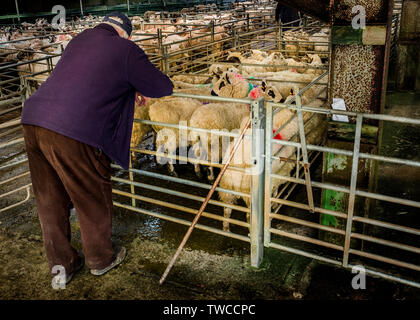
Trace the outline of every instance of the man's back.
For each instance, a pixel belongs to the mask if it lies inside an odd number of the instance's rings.
[[[71,41],[64,52],[61,59],[48,79],[26,102],[22,114],[22,123],[40,126],[87,144],[103,149],[106,154],[124,167],[128,167],[128,155],[129,141],[131,137],[135,92],[138,91],[144,95],[152,97],[158,97],[170,94],[172,90],[172,84],[167,77],[153,67],[142,50],[133,42],[119,37],[116,31],[110,25],[102,24],[93,29],[85,30]]]

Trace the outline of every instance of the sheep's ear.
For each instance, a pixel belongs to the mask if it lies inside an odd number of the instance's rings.
[[[229,78],[229,75],[226,71],[225,76],[225,78],[227,82],[227,83],[231,85],[232,84]]]
[[[267,88],[267,85],[266,80],[263,80],[261,86],[262,90],[265,92]]]
[[[205,80],[204,84],[207,84],[212,83],[213,78],[211,77],[209,77],[209,78]]]
[[[221,69],[218,67],[217,66],[215,70],[213,70],[213,75],[216,77],[218,78],[216,79],[220,79],[221,74],[223,73]]]

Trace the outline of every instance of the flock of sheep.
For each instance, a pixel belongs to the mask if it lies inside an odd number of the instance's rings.
[[[323,60],[328,49],[327,44],[312,43],[328,40],[328,29],[311,35],[301,31],[288,31],[283,35],[286,54],[280,50],[270,52],[258,50],[240,51],[229,51],[226,57],[226,48],[214,46],[212,54],[221,53],[217,60],[208,69],[206,74],[176,75],[171,77],[176,92],[204,96],[213,96],[256,99],[262,97],[266,100],[280,103],[293,101],[296,88],[301,89],[325,72]],[[135,119],[155,121],[153,126],[137,122],[133,126],[131,147],[136,149],[149,133],[153,132],[157,154],[156,159],[160,164],[169,158],[174,159],[178,148],[189,148],[188,160],[192,164],[197,175],[202,178],[202,165],[206,164],[206,177],[210,182],[215,179],[214,168],[226,161],[235,140],[229,135],[211,134],[207,132],[241,132],[250,114],[250,104],[214,102],[204,98],[185,98],[172,96],[159,99],[149,99],[145,106],[135,108]],[[249,26],[245,20],[228,24],[238,18],[232,11],[214,14],[210,12],[199,15],[173,17],[151,12],[142,17],[132,17],[135,32],[132,39],[150,55],[159,54],[160,45],[166,45],[176,62],[186,56],[185,49],[197,47],[202,43],[208,43],[229,37],[232,33],[232,24],[238,30],[249,28],[258,28],[258,24]],[[4,30],[0,43],[0,62],[5,63],[40,58],[50,54],[59,54],[73,37],[87,26],[93,26],[101,20],[97,17],[87,17],[72,24],[72,29],[58,33],[50,32],[47,21],[39,20],[34,24],[26,24],[22,30]],[[233,161],[220,182],[220,187],[248,194],[251,188],[251,175],[248,170],[251,166],[251,139],[244,139]],[[283,109],[274,115],[273,129],[281,129],[275,139],[298,140],[298,124],[295,112],[288,109]],[[277,158],[272,161],[272,173],[289,176],[297,163],[283,159],[296,159],[296,148],[272,143],[273,153]],[[314,144],[320,143],[324,135],[325,122],[322,116],[303,112],[307,143]],[[302,104],[318,107],[323,107],[327,80],[323,80],[303,93]],[[21,75],[46,71],[46,62],[22,64],[16,68]],[[234,205],[240,198],[230,193],[219,192],[219,198],[225,203]],[[272,179],[272,193],[274,197],[284,180]],[[173,128],[180,124],[193,128],[206,129],[199,131],[189,130],[186,134],[181,130]],[[168,160],[170,174],[176,175],[174,160]],[[230,217],[232,209],[224,207],[224,218]],[[228,219],[223,224],[223,230],[229,231]],[[250,197],[243,197],[244,202],[250,207]],[[258,12],[249,16],[258,21]],[[58,61],[58,56],[52,60],[53,67]],[[165,123],[174,126],[166,127],[157,123]],[[47,72],[40,79],[47,78]],[[305,51],[316,52],[309,55]],[[44,32],[46,37],[38,36]],[[155,36],[160,33],[161,39]]]
[[[207,167],[207,178],[211,183],[215,178],[212,166],[222,163],[230,153],[235,140],[214,132],[239,132],[245,125],[250,114],[250,104],[224,102],[210,102],[204,98],[200,99],[168,97],[162,99],[150,99],[145,107],[136,107],[135,118],[174,125],[184,124],[192,128],[207,129],[198,131],[191,130],[182,136],[181,131],[172,127],[150,126],[136,122],[133,127],[132,148],[136,148],[146,135],[153,130],[156,134],[156,147],[158,164],[167,154],[172,159],[168,163],[170,174],[177,175],[173,164],[177,149],[190,147],[189,160],[194,166],[196,174],[201,178],[200,160],[213,164]],[[246,54],[238,52],[230,52],[227,61],[234,62],[239,61],[244,64],[237,67],[226,64],[216,63],[209,68],[210,77],[195,75],[177,75],[172,77],[176,92],[198,95],[256,99],[262,97],[267,101],[282,102],[292,102],[296,88],[301,89],[321,75],[324,66],[320,57],[316,54],[310,54],[301,59],[286,58],[279,52],[268,53],[257,50],[252,50]],[[251,141],[245,138],[233,162],[220,181],[220,187],[248,194],[250,193],[251,174],[245,170],[251,168]],[[278,136],[285,140],[295,140],[298,135],[298,125],[295,112],[288,109],[283,109],[274,116],[273,129],[281,129]],[[290,175],[296,163],[279,159],[295,159],[295,148],[273,144],[273,152],[278,158],[272,162],[272,172],[281,175]],[[308,143],[313,144],[320,143],[324,135],[325,123],[322,116],[304,112],[305,131]],[[321,108],[324,104],[326,80],[324,80],[306,90],[302,97],[303,104]],[[219,198],[225,203],[234,204],[238,201],[238,197],[230,193],[219,192]],[[274,196],[284,180],[273,179],[272,190]],[[229,219],[232,209],[224,207],[224,216]],[[226,220],[223,227],[225,231],[229,231],[229,224]],[[244,197],[245,203],[250,207],[250,198]],[[261,81],[255,80],[262,77]]]

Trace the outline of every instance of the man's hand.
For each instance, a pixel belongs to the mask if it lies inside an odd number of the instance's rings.
[[[148,98],[144,96],[138,92],[136,92],[135,100],[138,106],[142,106],[146,105]]]

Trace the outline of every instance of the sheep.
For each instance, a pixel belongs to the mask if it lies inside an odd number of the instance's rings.
[[[149,109],[149,117],[151,121],[178,125],[181,122],[185,122],[189,125],[190,119],[194,111],[198,108],[202,106],[201,102],[195,99],[172,97],[168,97],[165,99],[160,99],[152,104]],[[178,146],[179,138],[179,129],[167,128],[154,125],[153,128],[157,133],[156,142],[156,150],[161,154],[167,153],[174,154]],[[177,176],[173,165],[173,161],[168,161],[169,171],[172,175]],[[158,163],[163,163],[161,156],[157,156],[156,159]]]
[[[317,53],[323,56],[323,57],[327,57],[329,48],[328,44],[329,38],[328,34],[325,30],[314,34],[309,37],[309,41],[315,42],[313,45],[314,51],[319,52]]]
[[[130,147],[133,148],[137,147],[143,140],[146,135],[150,132],[152,132],[152,126],[141,123],[135,122],[134,121],[133,126]],[[150,106],[158,100],[154,98],[147,98],[147,101],[145,105],[141,106],[138,105],[137,101],[135,101],[135,107],[134,118],[144,120],[150,120],[149,113]]]
[[[194,85],[207,84],[211,83],[212,79],[212,77],[201,76],[187,75],[176,75],[172,77],[173,82],[174,81],[183,84],[189,84]]]
[[[250,139],[244,139],[241,144],[230,165],[221,179],[219,186],[222,188],[239,192],[250,194],[251,188],[251,176],[252,172],[251,149],[252,147]],[[295,162],[281,161],[280,158],[296,159],[295,148],[290,146],[283,146],[279,144],[272,144],[272,155],[279,157],[275,160],[272,160],[272,172],[279,175],[289,175],[295,166]],[[285,125],[283,129],[280,131],[280,135],[283,140],[296,140],[298,133],[298,124],[296,116],[292,121],[288,120],[296,114],[288,109],[282,109],[273,117],[273,129],[278,129]],[[311,117],[310,113],[303,112],[305,127],[306,139],[308,144],[319,144],[322,140],[326,128],[324,116],[317,114],[309,121]],[[220,191],[218,194],[220,200],[225,203],[233,205],[239,200],[239,196]],[[281,184],[286,182],[280,179],[273,179],[271,189],[272,196],[276,197]],[[222,158],[225,164],[236,142],[231,142]],[[224,217],[228,219],[231,215],[233,209],[224,207]],[[318,107],[323,105],[322,101],[316,100],[309,106]],[[242,197],[248,209],[251,205],[249,197]],[[223,221],[223,230],[229,232],[229,222]],[[243,128],[247,119],[242,120],[241,128]],[[247,135],[250,135],[252,129],[247,129]],[[250,216],[247,212],[247,221],[250,222]],[[238,168],[243,170],[239,172]]]
[[[191,127],[213,130],[224,130],[231,131],[240,127],[241,120],[244,116],[249,115],[249,108],[247,104],[227,103],[211,103],[202,106],[196,110],[191,117],[190,124]],[[190,137],[193,147],[193,151],[196,159],[204,159],[205,154],[208,161],[219,163],[223,153],[221,141],[224,139],[219,135],[192,131]],[[215,177],[214,176],[213,167],[209,167],[208,172],[208,180],[213,181]],[[201,177],[200,165],[196,163],[194,167],[197,176]]]
[[[240,69],[243,75],[248,77],[261,75],[267,72],[277,72],[286,70],[294,68],[296,72],[303,73],[307,72],[307,68],[309,64],[290,58],[285,59],[280,52],[273,52],[269,55],[265,56],[261,53],[262,51],[251,50],[251,55],[247,57],[243,55],[239,52],[230,52],[227,58],[228,61],[237,62],[244,64],[259,64],[262,66],[241,66]]]
[[[272,100],[277,103],[286,101],[289,99],[290,101],[290,96],[295,94],[295,87],[302,89],[315,79],[316,75],[314,74],[301,74],[288,71],[284,71],[278,73],[273,77],[268,80],[263,80],[261,86],[264,95],[267,100]],[[303,93],[302,98],[302,103],[305,104],[309,103],[312,99],[317,97],[325,87],[322,85],[315,85],[310,88]],[[270,84],[266,84],[270,80],[277,80],[282,82],[273,82]],[[320,83],[321,84],[327,83],[323,79]],[[302,83],[293,83],[289,81],[304,82]]]
[[[241,119],[245,116],[250,114],[249,107],[247,104],[227,103],[212,103],[207,105],[203,105],[193,113],[190,123],[192,127],[220,130],[224,129],[229,131],[240,128]],[[211,94],[215,96],[231,97],[236,98],[247,98],[254,88],[239,74],[231,72],[225,72],[216,83],[212,90]],[[195,157],[202,156],[201,151],[205,152],[211,162],[220,162],[222,155],[221,149],[222,143],[222,138],[217,135],[211,135],[207,133],[196,132],[192,132],[190,137]],[[207,179],[213,182],[214,178],[213,167],[209,167]],[[200,165],[195,162],[195,171],[198,176],[201,176]]]
[[[223,73],[214,84],[211,94],[215,96],[219,96],[237,98],[246,98],[249,94],[253,87],[248,82],[243,76],[237,73],[231,72],[227,72]]]

